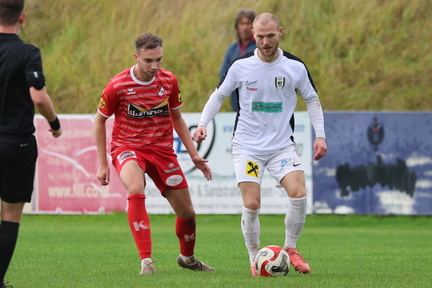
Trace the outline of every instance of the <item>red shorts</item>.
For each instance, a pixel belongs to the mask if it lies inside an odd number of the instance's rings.
[[[150,148],[140,149],[123,147],[121,148],[117,148],[112,151],[112,162],[119,175],[123,165],[130,160],[136,161],[144,172],[150,177],[163,195],[165,190],[170,189],[181,189],[188,188],[188,184],[180,165],[177,160],[177,155],[175,154],[173,149],[148,149]]]

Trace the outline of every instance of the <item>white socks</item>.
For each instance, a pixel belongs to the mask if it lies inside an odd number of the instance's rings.
[[[290,205],[289,206],[285,218],[285,243],[283,248],[296,248],[296,244],[304,225],[307,212],[307,196],[300,198],[289,198]],[[245,240],[245,244],[249,254],[250,263],[252,264],[260,246],[260,226],[259,217],[260,209],[256,210],[251,210],[244,207],[242,208],[241,229]]]
[[[287,211],[285,218],[285,244],[283,248],[296,248],[296,244],[304,225],[306,217],[307,211],[307,196],[300,198],[289,198],[290,205]]]
[[[193,258],[195,256],[193,255],[188,257],[181,254],[179,256],[183,261],[187,261]]]
[[[251,210],[244,207],[242,208],[241,229],[244,235],[245,243],[249,254],[249,258],[251,265],[259,249],[260,241],[259,242],[260,232],[260,224],[258,216],[260,212],[260,209],[256,210]]]

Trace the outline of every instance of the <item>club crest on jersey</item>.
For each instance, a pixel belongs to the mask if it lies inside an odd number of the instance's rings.
[[[285,77],[275,77],[275,85],[277,89],[281,90],[285,85]]]
[[[158,96],[163,96],[165,93],[164,88],[162,87],[159,89]]]
[[[162,115],[169,115],[168,102],[168,98],[161,103],[149,109],[144,108],[132,103],[128,103],[128,116],[132,118],[140,119],[145,118],[151,118]]]

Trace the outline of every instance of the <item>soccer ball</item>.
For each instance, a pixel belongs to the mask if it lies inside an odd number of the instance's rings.
[[[257,272],[259,276],[271,277],[274,276],[284,276],[288,275],[290,262],[288,253],[279,246],[269,245],[259,250],[254,260],[254,264]]]

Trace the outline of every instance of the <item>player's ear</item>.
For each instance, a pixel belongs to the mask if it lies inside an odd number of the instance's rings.
[[[18,20],[20,24],[23,24],[26,18],[26,13],[22,13],[20,17],[19,16],[19,20]]]

